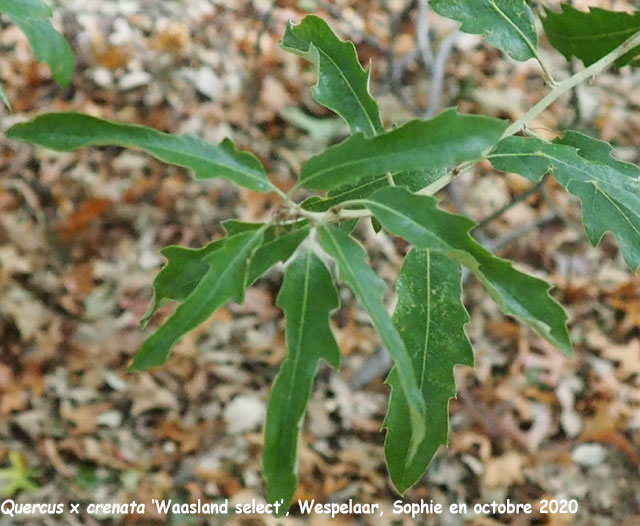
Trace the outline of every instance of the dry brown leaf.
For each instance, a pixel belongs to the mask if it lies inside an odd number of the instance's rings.
[[[524,472],[526,461],[525,457],[515,452],[510,452],[501,456],[492,458],[485,463],[485,470],[482,477],[482,484],[489,488],[503,487],[507,488],[515,484],[520,484],[525,481]]]

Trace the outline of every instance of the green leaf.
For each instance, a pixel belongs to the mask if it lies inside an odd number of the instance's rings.
[[[328,224],[320,227],[319,234],[321,246],[337,263],[341,280],[348,284],[356,297],[368,313],[383,343],[395,364],[400,385],[409,406],[411,433],[411,445],[410,458],[412,458],[425,434],[425,404],[418,386],[411,359],[403,342],[384,306],[385,284],[366,263],[366,254],[362,247],[346,233],[337,227]]]
[[[49,66],[52,76],[60,86],[65,86],[69,84],[73,74],[73,54],[70,46],[66,39],[46,19],[27,18],[19,16],[10,16],[11,20],[24,32],[28,39],[33,50],[35,58],[37,62],[45,62]]]
[[[310,224],[307,220],[287,225],[269,225],[264,232],[263,240],[250,263],[248,271],[248,283],[253,284],[261,275],[278,262],[284,262],[290,258],[303,240],[308,236],[310,229]],[[224,221],[224,226],[229,235],[233,235],[237,232],[250,230],[258,228],[259,223],[245,223],[234,220]]]
[[[49,67],[52,75],[60,86],[66,86],[70,82],[73,72],[73,54],[68,42],[51,24],[47,19],[52,16],[52,11],[46,3],[41,0],[0,0],[0,12],[5,12],[10,18],[26,35],[32,48],[37,62],[45,62]]]
[[[48,18],[52,16],[52,12],[48,5],[42,0],[0,0],[0,11],[5,13],[12,17],[31,18]]]
[[[497,170],[517,173],[533,181],[539,181],[545,173],[551,172],[558,182],[581,200],[584,227],[591,244],[596,247],[606,231],[611,231],[617,238],[625,261],[634,272],[640,265],[640,168],[617,160],[612,155],[612,147],[606,143],[574,131],[568,131],[564,136],[550,143],[536,138],[511,137],[501,142],[488,156]]]
[[[378,191],[362,203],[369,209],[387,230],[420,248],[440,251],[468,267],[481,281],[505,313],[514,316],[527,324],[556,346],[568,357],[573,353],[566,324],[567,316],[564,310],[548,293],[549,286],[546,282],[515,270],[509,261],[498,258],[473,239],[469,234],[475,223],[466,217],[449,213],[437,208],[437,200],[430,196],[415,195],[400,187],[390,187]]]
[[[167,163],[191,169],[199,180],[217,177],[226,177],[240,185],[256,191],[265,192],[273,189],[260,162],[252,153],[238,151],[230,140],[226,139],[219,145],[212,145],[190,134],[174,135],[168,134],[143,126],[118,123],[74,112],[44,114],[24,123],[14,125],[7,133],[8,138],[21,140],[60,151],[69,151],[88,146],[116,146],[137,148]]]
[[[308,15],[297,26],[289,22],[281,44],[282,48],[298,55],[315,64],[318,70],[318,81],[313,90],[313,98],[320,104],[332,110],[345,120],[353,133],[361,132],[368,136],[384,131],[377,103],[369,91],[369,74],[363,69],[358,60],[356,50],[352,42],[341,41],[335,34],[326,22],[317,16]]]
[[[426,435],[413,459],[409,460],[410,444],[409,437],[405,431],[405,424],[409,418],[409,409],[405,398],[398,384],[398,378],[394,368],[386,381],[393,387],[384,426],[387,430],[385,440],[385,455],[391,479],[399,492],[403,493],[422,476],[439,446],[447,444],[448,428],[448,400],[457,393],[452,369],[457,364],[472,366],[474,362],[472,348],[464,330],[469,317],[461,301],[461,283],[462,275],[460,265],[442,254],[431,250],[412,249],[405,258],[396,286],[398,301],[393,317],[393,321],[409,352],[426,407]]]
[[[311,15],[305,17],[299,25],[289,24],[281,44],[283,48],[305,58],[316,65],[318,70],[318,82],[313,91],[314,99],[320,104],[333,110],[345,120],[354,134],[360,132],[365,136],[373,136],[383,133],[384,129],[379,113],[378,105],[369,92],[369,74],[361,66],[353,43],[340,40],[323,19]],[[324,211],[345,200],[365,197],[378,188],[389,185],[384,174],[371,181],[361,184],[349,184],[329,194],[329,199],[314,204],[313,211]],[[415,191],[435,181],[434,175],[444,175],[442,169],[436,170],[417,170],[395,174],[396,184],[409,186]]]
[[[323,19],[311,15],[305,17],[299,25],[289,24],[281,44],[283,48],[305,58],[316,65],[318,70],[318,82],[313,91],[315,101],[338,113],[349,125],[352,133],[360,132],[365,136],[373,136],[383,133],[384,129],[379,113],[378,105],[369,92],[369,74],[361,66],[353,43],[340,40]],[[329,194],[329,199],[321,202],[315,202],[313,211],[324,211],[345,200],[365,197],[378,188],[388,185],[385,174],[363,184],[348,184]],[[396,184],[409,186],[415,191],[435,181],[434,175],[444,176],[442,168],[435,170],[416,170],[394,174]]]
[[[339,188],[328,193],[328,197],[324,199],[318,198],[313,200],[309,199],[302,204],[302,207],[310,211],[321,212],[326,211],[335,206],[345,201],[366,198],[378,189],[389,186],[388,177],[384,174],[365,182],[347,185]],[[441,168],[433,170],[425,170],[405,171],[392,175],[396,185],[405,187],[414,192],[419,190],[425,187],[446,175],[446,169]]]
[[[616,12],[593,7],[587,12],[579,10],[568,4],[561,4],[562,11],[558,13],[545,8],[546,17],[542,18],[542,23],[550,44],[568,59],[575,56],[588,66],[600,59],[616,48],[633,35],[640,31],[640,10],[632,14],[621,12]],[[619,67],[629,64],[640,53],[640,46],[637,46],[614,62]]]
[[[370,180],[388,172],[392,173],[413,170],[439,170],[467,160],[480,158],[484,152],[498,142],[507,125],[506,121],[475,115],[461,115],[456,110],[450,109],[427,121],[414,120],[392,130],[370,138],[357,134],[311,158],[303,164],[300,175],[300,183],[309,188],[320,190],[333,190],[345,185]]]
[[[515,60],[524,61],[535,57],[537,45],[537,35],[534,15],[524,0],[432,0],[429,4],[435,12],[445,17],[461,22],[461,31],[473,34],[481,34],[492,44],[508,54]]]
[[[144,328],[159,306],[168,301],[182,301],[187,298],[206,273],[209,267],[206,261],[206,257],[223,246],[226,239],[240,233],[259,229],[263,225],[259,223],[247,223],[231,220],[223,223],[228,237],[214,241],[199,249],[194,249],[177,246],[169,246],[161,250],[161,254],[167,259],[167,263],[156,277],[153,284],[153,298],[141,321],[142,328]],[[249,265],[247,283],[250,285],[277,262],[288,260],[310,231],[310,225],[306,220],[285,226],[274,225],[267,226],[261,243]]]
[[[338,294],[329,271],[318,257],[310,252],[295,259],[288,267],[276,304],[285,312],[287,356],[271,389],[268,404],[262,462],[268,502],[275,502],[283,499],[282,514],[288,509],[298,484],[297,463],[299,436],[307,404],[311,394],[313,381],[321,358],[335,368],[339,366],[341,357],[339,349],[329,325],[329,314],[340,306]]]
[[[250,260],[262,242],[265,227],[228,237],[222,247],[214,250],[202,259],[210,266],[205,274],[168,320],[144,342],[130,366],[128,371],[138,371],[164,364],[168,359],[171,348],[181,336],[203,322],[219,307],[228,301],[242,302],[248,282],[248,272]]]
[[[186,299],[205,275],[209,267],[204,258],[224,245],[225,239],[221,239],[212,242],[201,248],[195,249],[178,246],[167,246],[159,252],[167,259],[167,263],[154,279],[153,286],[153,297],[147,310],[141,318],[141,327],[144,329],[153,315],[160,306],[168,301],[182,301]]]

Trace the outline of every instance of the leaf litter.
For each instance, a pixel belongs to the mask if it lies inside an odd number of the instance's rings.
[[[250,222],[268,217],[274,198],[231,189],[225,182],[195,183],[183,171],[117,148],[60,154],[2,140],[0,206],[0,467],[13,477],[0,487],[20,500],[139,501],[150,504],[152,498],[221,499],[241,502],[264,498],[260,474],[261,424],[269,387],[285,352],[282,314],[274,306],[280,273],[268,273],[242,307],[231,304],[182,340],[169,364],[151,372],[128,375],[125,366],[144,339],[137,325],[149,299],[151,281],[162,264],[156,252],[167,243],[199,247],[222,234],[220,221],[235,216]],[[556,286],[555,293],[571,311],[576,356],[562,360],[535,335],[505,319],[474,283],[464,298],[473,320],[466,329],[476,348],[476,370],[456,370],[460,396],[451,403],[450,447],[441,450],[425,478],[405,498],[432,499],[442,503],[515,499],[534,503],[543,498],[578,498],[581,521],[605,526],[640,522],[638,459],[640,452],[640,284],[625,268],[615,241],[609,238],[596,250],[571,228],[580,218],[579,206],[550,182],[543,197],[534,195],[482,230],[485,237],[499,239],[513,229],[560,209],[566,220],[554,219],[499,250],[528,270],[537,269]],[[228,135],[241,147],[255,151],[280,187],[291,187],[293,171],[310,155],[345,134],[328,113],[312,101],[309,89],[316,81],[303,62],[277,49],[287,19],[301,19],[305,2],[166,2],[71,0],[56,15],[78,55],[72,89],[58,90],[45,67],[34,64],[25,39],[10,26],[0,30],[0,43],[14,47],[0,56],[3,84],[16,113],[0,115],[3,129],[37,111],[77,110],[175,132],[190,131],[215,142]],[[391,524],[390,504],[395,498],[383,464],[381,427],[388,392],[379,373],[355,390],[350,383],[380,348],[365,317],[343,290],[343,308],[333,317],[338,341],[345,354],[340,374],[323,367],[316,383],[301,438],[299,498],[338,501],[346,499],[386,503],[384,519],[343,517],[342,524]],[[461,111],[515,118],[544,92],[532,62],[513,64],[477,38],[462,35],[447,69],[443,106],[458,105]],[[340,20],[326,16],[338,33],[355,41],[362,56],[373,61],[372,91],[380,97],[383,113],[401,121],[411,116],[398,98],[425,104],[427,78],[415,60],[415,11],[396,29],[394,63],[406,60],[396,95],[389,85],[386,58],[363,35],[388,43],[389,13],[377,2],[339,2]],[[577,91],[584,127],[617,144],[621,158],[638,163],[637,72],[607,73]],[[475,218],[483,217],[529,187],[518,176],[497,176],[483,163],[460,179],[459,198]],[[372,245],[376,270],[387,279],[398,271],[403,244],[363,228],[361,234]],[[570,104],[557,104],[531,126],[548,138],[574,118]],[[558,517],[499,518],[502,524],[561,524]],[[135,524],[139,518],[105,520],[83,517],[87,524]],[[322,524],[320,517],[303,518],[293,513],[284,524]],[[433,32],[441,38],[450,28],[447,21],[433,17]],[[470,517],[468,524],[498,524],[497,519]],[[562,58],[549,54],[552,67],[563,68]],[[273,524],[269,518],[254,517],[252,524]],[[460,204],[445,196],[445,206],[453,209]],[[391,14],[399,12],[402,2],[391,2]],[[148,515],[141,523],[163,522]],[[232,516],[228,524],[249,524]],[[421,524],[445,524],[428,517]],[[575,7],[599,4],[580,0]],[[310,2],[322,13],[322,2]]]

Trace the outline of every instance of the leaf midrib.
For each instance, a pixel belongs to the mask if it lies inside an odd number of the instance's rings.
[[[292,372],[287,395],[285,413],[284,418],[285,422],[288,421],[291,408],[292,395],[298,368],[303,336],[306,322],[306,317],[308,305],[308,298],[310,274],[311,254],[307,254],[307,260],[305,266],[304,288],[302,302],[303,307],[302,309],[299,328],[296,340],[296,344],[294,358],[292,366]]]
[[[431,318],[431,266],[430,262],[431,256],[431,249],[425,250],[426,256],[426,263],[427,271],[426,275],[427,287],[427,299],[426,297],[427,312],[425,336],[422,350],[423,354],[423,360],[420,378],[419,390],[422,394],[425,380],[427,350],[429,341]],[[403,464],[401,480],[404,487],[405,483],[405,479],[408,469],[408,464],[410,452],[410,448],[407,447]]]
[[[354,271],[336,239],[331,231],[327,228],[325,230],[331,239],[333,245],[347,269],[351,279],[349,280],[352,287],[357,289],[356,297],[365,304],[365,308],[371,315],[372,307],[367,296],[363,291],[357,278]]]
[[[364,306],[370,317],[374,326],[379,334],[383,344],[387,347],[387,351],[393,356],[392,345],[390,345],[389,337],[393,338],[394,327],[391,320],[388,320],[392,331],[390,335],[387,324],[376,323],[379,311],[369,302],[369,298],[363,292],[354,271],[336,239],[328,227],[325,231],[330,238],[334,247],[347,268],[352,278],[350,285],[355,295]],[[410,395],[411,387],[408,383],[413,380],[417,390],[417,381],[414,375],[413,368],[413,364],[404,344],[398,333],[397,338],[399,340],[400,348],[406,356],[407,362],[411,369],[410,372],[398,367],[399,374],[401,381],[402,389],[405,393],[412,416],[412,423],[415,424],[415,419],[419,418],[424,421],[424,412],[420,410],[419,404],[424,407],[424,402],[420,396],[420,404]],[[383,301],[384,297],[383,292],[380,305],[383,313],[385,313]],[[419,432],[419,429],[414,429],[415,432]],[[417,396],[420,393],[412,393]],[[410,373],[412,378],[408,378]]]
[[[422,391],[424,385],[426,368],[427,354],[430,334],[431,316],[431,266],[430,262],[431,256],[431,250],[426,250],[426,260],[427,274],[426,278],[427,284],[427,313],[425,337],[423,345],[423,360],[420,379],[420,390]]]
[[[632,228],[638,235],[640,238],[640,231],[633,223],[629,218],[625,212],[618,206],[617,200],[611,198],[607,193],[603,191],[595,181],[589,181],[589,184],[592,184],[618,211],[629,224]],[[619,203],[623,206],[627,207]]]
[[[216,281],[214,285],[210,290],[206,297],[206,301],[202,303],[208,303],[213,295],[214,297],[227,281],[228,276],[237,271],[237,264],[244,259],[247,267],[248,267],[252,254],[259,247],[252,247],[256,238],[262,235],[267,226],[263,226],[252,234],[243,244],[242,248],[233,255]],[[198,288],[196,288],[187,297],[181,307],[190,300]],[[211,266],[207,272],[211,272]],[[215,251],[211,254],[215,254],[218,251]],[[205,263],[208,263],[205,257]],[[230,298],[233,295],[229,294]]]
[[[372,121],[364,105],[358,96],[355,90],[347,78],[342,70],[329,54],[327,53],[321,48],[312,43],[310,44],[320,51],[331,63],[339,73],[343,79],[345,83],[349,88],[355,99],[358,105],[364,113],[365,117],[371,128],[371,134],[375,135],[382,130],[377,130]],[[362,72],[367,73],[362,68]],[[343,44],[347,44],[344,41]]]
[[[430,143],[429,145],[381,154],[333,164],[326,168],[313,172],[302,180],[302,184],[308,186],[309,182],[313,181],[327,173],[335,172],[339,172],[347,168],[361,164],[374,162],[379,159],[393,159],[397,157],[403,158],[408,155],[421,152],[423,150],[430,148],[446,149],[449,144],[455,144],[460,142],[460,138],[456,137],[445,141]],[[441,163],[433,166],[421,167],[424,169],[434,169],[443,166]],[[372,137],[364,137],[365,140],[372,140],[378,137],[385,137],[382,135]],[[406,171],[411,170],[411,168],[402,168],[395,171]],[[360,177],[358,180],[366,179],[367,175]],[[325,154],[321,154],[315,158],[320,158]]]
[[[513,27],[525,43],[529,49],[533,57],[537,56],[537,51],[535,46],[530,41],[522,31],[499,7],[493,0],[489,0],[489,3],[493,9]]]

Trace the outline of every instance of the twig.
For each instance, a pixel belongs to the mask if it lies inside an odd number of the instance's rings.
[[[416,62],[420,55],[420,51],[417,49],[413,49],[400,56],[400,57],[394,60],[394,67],[393,76],[394,86],[398,83],[407,68],[412,64]]]
[[[386,84],[388,89],[409,113],[413,114],[417,113],[417,108],[411,106],[406,98],[402,97],[400,87],[397,82],[399,77],[396,72],[394,49],[394,43],[398,33],[400,25],[417,5],[417,0],[410,0],[400,11],[397,15],[393,14],[386,1],[382,1],[382,6],[389,19],[389,42],[384,52],[386,59],[387,65]]]
[[[390,10],[386,1],[383,1],[383,7],[386,13],[388,13],[391,17],[391,21],[390,28],[394,36],[398,32],[400,24],[405,20],[412,10],[416,7],[418,0],[410,0],[399,12],[395,17],[392,14],[391,10]]]
[[[435,59],[431,45],[430,38],[429,18],[430,10],[428,4],[428,0],[419,0],[419,10],[416,31],[417,29],[417,40],[419,52],[425,67],[429,73],[431,72],[434,66],[434,61]]]
[[[28,208],[32,213],[38,226],[43,227],[46,225],[46,219],[41,207],[37,194],[26,181],[16,177],[14,178],[0,180],[0,185],[6,188],[15,190],[21,194]]]
[[[575,232],[576,232],[581,239],[586,240],[586,236],[583,229],[562,210],[556,205],[545,190],[541,187],[540,192],[546,204],[551,210],[555,212],[558,217],[570,228]]]
[[[537,183],[511,200],[511,201],[484,219],[478,222],[472,231],[482,228],[502,215],[518,203],[523,201],[531,195],[538,192],[543,186],[548,178],[548,174],[544,174],[546,175]]]
[[[548,94],[535,105],[521,118],[516,121],[504,131],[503,138],[511,136],[521,131],[527,126],[543,111],[564,94],[588,78],[596,75],[605,69],[629,51],[640,44],[640,31],[625,41],[625,42],[593,64],[556,85]]]
[[[262,61],[260,58],[262,53],[261,44],[262,37],[267,29],[274,10],[275,6],[271,6],[266,12],[258,14],[258,18],[261,22],[261,26],[258,32],[254,48],[254,55],[259,60],[253,65],[252,78],[252,82],[249,84],[247,97],[249,110],[248,115],[249,127],[252,128],[255,126],[255,109],[260,97],[260,89],[262,84],[261,73]]]
[[[570,127],[573,128],[579,125],[582,120],[582,114],[578,92],[577,86],[574,86],[571,90],[569,104],[572,108],[574,110],[574,114],[571,122]],[[572,75],[575,74],[575,61],[571,60],[569,63],[569,70]]]
[[[458,31],[453,29],[443,40],[438,48],[433,66],[429,91],[429,100],[427,109],[424,115],[425,118],[431,118],[437,113],[440,107],[440,103],[443,90],[444,79],[446,74],[446,68],[449,57],[452,51],[458,36]]]
[[[578,94],[577,87],[573,87],[571,90],[569,105],[574,109],[574,113],[570,127],[573,128],[580,123],[582,119],[582,115],[579,98]],[[573,57],[569,62],[568,67],[570,74],[573,75],[576,73],[576,62]],[[568,0],[569,5],[572,6],[574,5],[574,0]]]
[[[501,237],[487,241],[484,245],[487,249],[493,252],[496,251],[512,242],[531,230],[534,230],[558,218],[559,214],[554,210],[547,212],[532,222],[521,225],[510,230],[509,233]]]
[[[555,86],[551,91],[520,118],[508,127],[503,134],[502,139],[511,136],[527,128],[536,117],[561,96],[586,79],[599,73],[613,63],[618,58],[640,44],[640,32],[638,32],[618,47],[590,66],[568,78]],[[290,195],[285,194],[271,182],[272,189],[282,197],[287,205],[301,217],[305,217],[315,222],[325,223],[347,219],[372,216],[371,211],[364,209],[347,209],[351,206],[363,206],[362,200],[346,201],[326,212],[310,212],[305,210],[291,199]],[[453,178],[471,168],[480,160],[487,157],[488,151],[478,159],[462,163],[444,176],[415,193],[422,195],[432,195],[449,184]],[[291,196],[299,185],[295,185],[290,192]]]
[[[519,119],[510,125],[502,135],[502,139],[516,134],[527,128],[534,119],[560,97],[567,92],[588,78],[597,75],[629,51],[640,44],[640,31],[632,36],[617,48],[593,64],[556,85],[550,92]],[[464,162],[441,178],[415,193],[421,195],[432,195],[449,184],[453,178],[469,169],[486,156],[483,156],[477,160]]]

